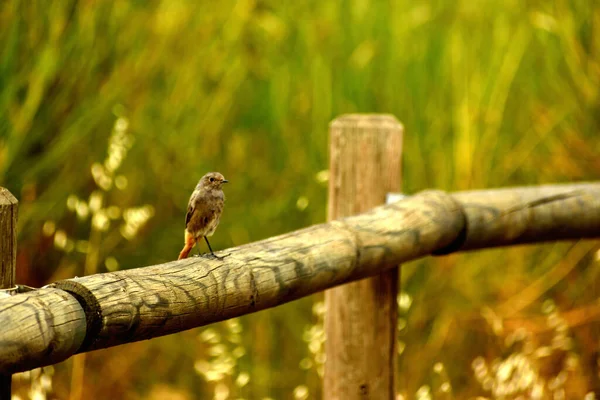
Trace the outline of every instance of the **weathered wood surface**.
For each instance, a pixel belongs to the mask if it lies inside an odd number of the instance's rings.
[[[448,194],[437,191],[421,193],[357,216],[320,225],[227,250],[231,254],[223,259],[194,258],[148,267],[94,275],[60,282],[55,285],[76,293],[86,313],[72,311],[75,307],[71,299],[63,303],[50,301],[55,291],[41,290],[0,299],[0,327],[19,326],[19,329],[0,329],[0,372],[14,372],[52,363],[47,357],[54,347],[69,347],[52,340],[46,345],[50,325],[60,330],[60,323],[48,323],[48,315],[55,321],[69,321],[70,339],[58,339],[76,343],[78,337],[85,336],[80,352],[161,336],[275,306],[338,285],[378,274],[399,264],[430,254],[525,243],[535,241],[580,238],[600,238],[600,183],[494,190],[494,196],[485,195],[489,191]],[[24,348],[37,350],[8,351],[10,343],[21,343]],[[513,198],[518,191],[520,201]],[[29,302],[40,307],[28,307]]]
[[[18,200],[6,189],[0,186],[0,289],[10,289],[15,285],[16,263],[16,251]],[[0,374],[0,399],[9,399],[11,395],[12,378],[10,374]]]
[[[10,288],[14,286],[16,258],[16,235],[18,202],[14,196],[6,189],[0,186],[0,289]]]
[[[397,323],[397,294],[399,282],[399,268],[392,268],[380,274],[325,291],[326,312],[325,317],[326,340],[325,344],[326,360],[324,372],[323,399],[393,399],[395,394]],[[388,192],[398,191],[400,186],[403,127],[393,115],[379,115],[358,114],[341,116],[330,124],[330,165],[328,221],[359,214],[384,203]]]
[[[460,250],[467,250],[546,241],[596,237],[600,236],[598,222],[600,215],[600,183],[582,184],[546,185],[523,188],[508,188],[489,190],[459,192],[452,196],[463,206],[468,220],[468,235]]]
[[[2,370],[12,372],[22,371],[60,362],[75,354],[82,344],[86,333],[86,316],[78,301],[72,296],[66,292],[58,289],[45,288],[39,290],[11,296],[0,301],[0,354]],[[4,364],[7,362],[19,360],[12,366]]]

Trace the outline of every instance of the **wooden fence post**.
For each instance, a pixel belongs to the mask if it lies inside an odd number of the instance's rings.
[[[393,399],[395,395],[397,304],[397,294],[399,279],[399,269],[393,269],[380,275],[325,291],[326,314],[325,318],[326,340],[325,344],[326,356],[324,379],[324,399]],[[399,190],[401,178],[401,161],[403,126],[391,115],[359,115],[343,115],[330,124],[330,167],[328,220],[350,216],[385,203],[386,193]]]
[[[0,289],[12,288],[15,284],[15,277],[17,234],[17,222],[18,200],[6,189],[0,186]],[[0,400],[11,399],[11,374],[7,375],[0,375]]]

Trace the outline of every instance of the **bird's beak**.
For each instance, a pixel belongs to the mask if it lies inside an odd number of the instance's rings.
[[[229,181],[224,179],[222,182],[223,183],[228,183]]]

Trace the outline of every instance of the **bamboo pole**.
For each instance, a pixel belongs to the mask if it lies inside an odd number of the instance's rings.
[[[335,400],[340,399],[393,399],[395,395],[397,304],[397,294],[399,282],[399,268],[392,268],[378,275],[325,291],[326,312],[325,317],[326,340],[325,344],[326,358],[324,378],[323,398]],[[399,190],[401,175],[401,160],[403,127],[392,115],[345,115],[333,121],[330,128],[330,170],[328,220],[333,220],[363,212],[384,203],[388,192]]]
[[[448,194],[440,191],[426,191],[356,216],[330,222],[227,250],[230,255],[221,260],[198,257],[147,267],[93,275],[58,282],[45,288],[0,299],[0,373],[13,373],[58,362],[74,354],[160,336],[247,314],[281,304],[346,283],[377,275],[402,263],[432,254],[444,254],[457,251],[572,238],[600,238],[600,183],[589,183]]]
[[[15,287],[16,257],[16,235],[18,207],[18,200],[6,189],[0,186],[0,289],[9,289]],[[0,377],[0,399],[11,399],[11,374],[2,374]]]

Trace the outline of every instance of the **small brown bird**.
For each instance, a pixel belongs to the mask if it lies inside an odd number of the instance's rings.
[[[227,183],[223,175],[217,172],[210,172],[203,176],[198,183],[190,198],[187,209],[184,246],[179,255],[179,259],[187,258],[194,245],[198,243],[198,249],[200,248],[199,241],[201,237],[204,237],[211,254],[218,258],[213,252],[207,237],[212,236],[219,223],[224,204],[225,198],[222,188],[222,184]]]

